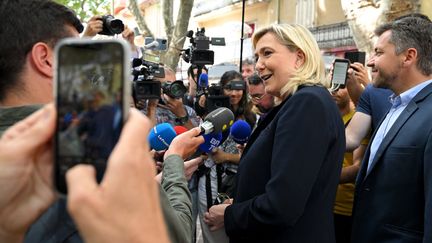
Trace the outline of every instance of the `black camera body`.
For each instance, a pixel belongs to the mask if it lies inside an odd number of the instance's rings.
[[[217,84],[213,84],[207,88],[207,94],[205,106],[207,112],[211,112],[221,107],[225,107],[229,108],[230,106],[230,100],[228,96],[224,95],[223,88],[221,85]]]
[[[158,64],[136,58],[132,62],[133,71],[132,72],[133,75],[132,92],[135,103],[140,100],[153,99],[159,99],[161,92],[161,82],[153,78],[164,78],[165,76],[164,68]]]
[[[225,46],[225,42],[224,38],[210,38],[205,35],[205,30],[206,29],[202,28],[197,30],[194,38],[193,36],[194,32],[191,30],[187,33],[186,37],[190,38],[191,46],[182,53],[182,57],[184,60],[186,62],[197,65],[212,65],[214,62],[214,51],[210,50],[210,44],[214,45]]]
[[[174,82],[169,81],[162,83],[162,89],[163,93],[167,95],[172,98],[183,98],[187,90],[188,89],[184,86],[183,81],[179,80],[176,81],[172,81]]]
[[[111,36],[122,33],[124,30],[124,26],[123,22],[119,19],[116,19],[114,16],[110,15],[103,15],[101,19],[103,23],[103,30],[100,32],[98,34]]]

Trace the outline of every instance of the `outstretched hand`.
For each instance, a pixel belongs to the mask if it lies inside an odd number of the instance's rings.
[[[154,162],[149,150],[147,136],[151,126],[150,121],[137,110],[132,109],[128,120],[124,127],[119,141],[109,159],[106,172],[100,186],[96,183],[95,170],[92,166],[80,165],[73,167],[67,174],[67,182],[69,191],[68,208],[81,234],[87,242],[169,242],[160,204],[158,187],[154,178],[156,172]]]

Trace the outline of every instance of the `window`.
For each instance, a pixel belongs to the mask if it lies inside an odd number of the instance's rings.
[[[300,24],[306,27],[312,27],[314,23],[315,5],[315,0],[297,0],[296,9],[296,23]]]

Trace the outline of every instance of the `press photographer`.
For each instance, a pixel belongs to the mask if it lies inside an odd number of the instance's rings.
[[[133,97],[135,106],[144,112],[152,121],[154,125],[167,122],[174,126],[180,125],[190,129],[199,125],[200,121],[195,112],[191,107],[183,104],[182,98],[186,92],[186,88],[182,81],[175,80],[175,74],[173,70],[155,63],[153,63],[139,59],[134,59],[133,64],[134,68],[133,73],[134,78],[133,85]]]
[[[90,18],[84,31],[83,36],[88,37],[92,37],[98,34],[112,36],[116,34],[120,34],[124,31],[125,27],[124,23],[119,19],[115,19],[115,17],[111,15],[105,15],[101,16],[97,15]]]

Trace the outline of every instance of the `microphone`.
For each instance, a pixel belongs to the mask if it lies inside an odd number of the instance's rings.
[[[201,73],[198,80],[198,85],[201,89],[202,88],[208,87],[208,75],[205,73]]]
[[[132,61],[132,66],[133,68],[141,66],[143,64],[142,59],[138,58],[133,58]]]
[[[186,32],[185,36],[191,38],[193,37],[194,31],[190,30]]]
[[[159,42],[156,40],[152,41],[152,42],[148,44],[143,46],[144,49],[157,48],[159,46]]]
[[[176,135],[179,135],[189,130],[185,127],[183,126],[174,126],[174,129],[176,133]]]
[[[242,120],[237,120],[239,121],[234,122],[230,130],[230,135],[235,142],[239,144],[243,144],[247,142],[250,137],[252,130],[250,126],[246,121]]]
[[[212,133],[217,133],[222,132],[230,128],[234,121],[234,116],[233,112],[229,109],[225,107],[221,107],[211,112],[205,117],[204,122],[200,125],[201,131],[200,135]]]
[[[167,149],[172,141],[176,136],[176,133],[173,127],[168,123],[161,123],[152,128],[148,136],[148,138],[150,145],[151,149],[158,151]]]
[[[220,145],[222,141],[222,133],[220,132],[218,133],[212,133],[203,135],[204,139],[205,139],[204,143],[200,144],[199,146],[199,150],[204,153],[208,153],[212,152],[212,150]]]

